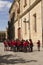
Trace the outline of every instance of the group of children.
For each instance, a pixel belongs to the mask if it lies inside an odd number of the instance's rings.
[[[33,44],[32,39],[29,39],[29,41],[27,40],[21,40],[21,42],[18,38],[17,40],[4,40],[3,44],[4,42],[4,50],[11,50],[16,51],[20,51],[24,52],[22,51],[27,52],[27,51],[32,52],[33,50]],[[40,51],[40,41],[39,39],[37,43],[38,51]]]

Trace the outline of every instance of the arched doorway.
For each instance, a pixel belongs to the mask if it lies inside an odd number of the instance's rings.
[[[21,40],[21,28],[19,26],[18,31],[18,39]]]

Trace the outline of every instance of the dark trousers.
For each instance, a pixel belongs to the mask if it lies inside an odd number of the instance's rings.
[[[30,47],[30,52],[33,52],[33,47]]]
[[[20,47],[18,46],[17,46],[17,50],[18,52]]]
[[[24,52],[27,52],[27,47],[24,47]]]
[[[40,51],[40,47],[38,47],[38,51]]]
[[[16,46],[13,46],[13,50],[16,52],[17,51]]]

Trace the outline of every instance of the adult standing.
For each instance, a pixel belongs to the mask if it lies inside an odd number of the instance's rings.
[[[30,52],[33,52],[33,44],[32,39],[29,39],[30,48]]]
[[[39,39],[37,43],[38,51],[40,51],[40,41]]]

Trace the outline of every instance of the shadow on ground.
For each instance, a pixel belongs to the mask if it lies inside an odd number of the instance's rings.
[[[22,58],[17,58],[17,55],[13,56],[15,55],[8,54],[10,55],[6,55],[0,56],[0,65],[3,64],[14,64],[23,63],[21,64],[25,63],[36,62],[38,61],[36,60],[25,60]],[[11,57],[15,57],[12,59],[8,59]],[[15,59],[16,56],[17,59]]]

